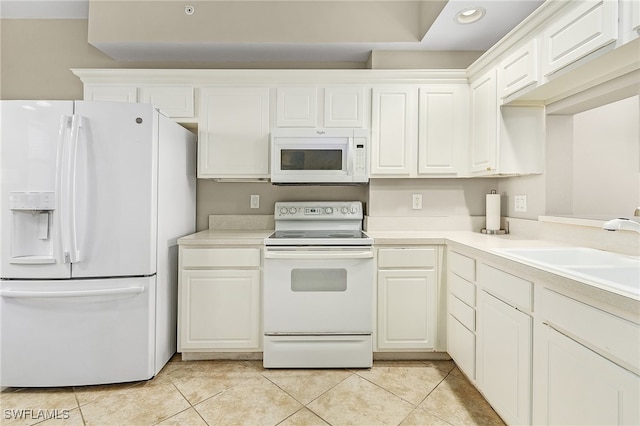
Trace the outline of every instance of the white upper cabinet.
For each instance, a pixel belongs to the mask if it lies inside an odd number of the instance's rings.
[[[467,139],[468,131],[468,86],[464,84],[452,85],[434,84],[419,87],[417,171],[419,176],[436,175],[455,176],[460,171],[463,160],[463,147]]]
[[[472,176],[493,175],[510,175],[542,173],[544,166],[545,115],[543,106],[498,106],[497,96],[496,69],[492,70],[471,81],[470,86],[471,117],[470,122],[469,170]]]
[[[356,85],[346,85],[331,87],[277,87],[276,103],[277,107],[276,121],[277,127],[306,127],[313,128],[317,127],[338,128],[365,128],[365,116],[368,111],[367,105],[368,99],[365,95],[365,87]]]
[[[369,110],[365,106],[367,100],[364,87],[360,86],[350,86],[345,85],[340,87],[328,87],[324,89],[324,127],[330,127],[363,128],[365,123],[365,112]]]
[[[189,85],[183,86],[152,86],[140,88],[140,98],[141,102],[153,104],[160,112],[169,117],[180,118],[194,117],[194,91],[193,87]]]
[[[575,8],[563,15],[546,29],[543,34],[542,64],[543,74],[547,76],[604,46],[616,40],[618,35],[618,0],[589,0],[578,2]]]
[[[640,37],[640,2],[637,0],[620,0],[619,5],[620,38],[619,42],[623,44]]]
[[[410,177],[416,174],[412,160],[414,158],[417,142],[416,107],[417,101],[417,91],[415,86],[401,85],[381,85],[373,88],[372,94],[371,177]]]
[[[200,91],[198,157],[198,178],[261,179],[269,177],[269,137],[270,131],[269,88],[207,88]]]
[[[277,127],[309,127],[313,128],[318,126],[317,113],[317,103],[318,89],[314,87],[287,87],[277,89],[277,116],[276,121]]]
[[[490,173],[496,170],[497,162],[497,115],[498,109],[496,93],[496,72],[493,68],[491,71],[481,76],[470,83],[470,104],[471,110],[470,133],[470,171],[473,173]]]
[[[503,60],[501,62],[498,68],[498,93],[500,98],[504,98],[524,88],[536,83],[538,80],[538,73],[539,65],[537,44],[538,46],[538,40],[534,38],[521,47],[515,50]]]
[[[83,93],[84,100],[91,101],[129,102],[133,103],[137,101],[137,88],[134,86],[126,86],[115,84],[85,84],[84,87],[84,95]]]

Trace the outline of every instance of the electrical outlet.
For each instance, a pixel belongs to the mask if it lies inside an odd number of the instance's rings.
[[[255,209],[259,208],[260,198],[260,196],[258,195],[251,195],[250,198],[250,208]]]
[[[514,211],[517,212],[526,212],[527,210],[527,199],[526,195],[515,195],[514,198]]]
[[[412,209],[416,210],[421,209],[422,209],[422,194],[416,193],[417,194],[412,194]]]

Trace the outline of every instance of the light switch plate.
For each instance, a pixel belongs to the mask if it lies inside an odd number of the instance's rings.
[[[250,208],[255,209],[259,208],[260,195],[251,195],[250,202]]]
[[[526,212],[527,210],[527,199],[526,195],[515,195],[514,198],[514,211],[517,212]]]
[[[416,193],[414,194],[412,194],[412,209],[422,209],[422,194]]]

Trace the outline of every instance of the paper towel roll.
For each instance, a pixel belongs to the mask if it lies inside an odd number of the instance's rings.
[[[500,230],[500,214],[501,210],[500,201],[500,194],[493,193],[489,194],[486,194],[486,229],[490,231],[495,231]]]

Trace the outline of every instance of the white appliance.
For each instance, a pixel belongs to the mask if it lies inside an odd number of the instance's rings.
[[[374,284],[373,240],[361,230],[363,214],[361,202],[289,202],[275,204],[276,231],[265,240],[264,283],[263,293],[264,307],[264,343],[263,364],[265,368],[327,368],[372,367],[372,343]]]
[[[362,184],[369,181],[369,166],[368,155],[369,147],[369,131],[364,129],[310,129],[280,128],[272,130],[271,137],[271,182],[277,184]]]
[[[86,385],[145,380],[156,375],[176,351],[177,238],[195,231],[195,138],[193,134],[157,112],[151,105],[101,102],[65,101],[1,101],[0,106],[0,147],[1,169],[0,200],[0,386],[24,387]]]

